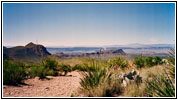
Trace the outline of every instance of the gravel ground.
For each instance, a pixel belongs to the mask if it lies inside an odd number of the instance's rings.
[[[27,85],[14,86],[10,86],[4,85],[3,88],[3,97],[70,97],[71,95],[74,96],[83,96],[80,90],[80,84],[79,84],[81,76],[82,75],[78,74],[80,73],[75,71],[75,72],[68,73],[67,76],[56,76],[58,77],[49,76],[50,80],[45,79],[43,80],[39,80],[39,78],[37,77],[33,79],[29,79],[24,81],[25,85],[26,83]]]

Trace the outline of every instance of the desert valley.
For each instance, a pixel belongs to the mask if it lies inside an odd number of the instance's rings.
[[[104,50],[100,47],[94,48],[90,47],[81,47],[77,49],[76,48],[69,52],[62,51],[63,48],[50,48],[46,49],[43,45],[35,44],[31,42],[24,46],[19,46],[8,48],[3,46],[3,60],[4,65],[3,72],[4,70],[3,83],[3,95],[6,97],[73,97],[104,96],[128,97],[137,96],[153,96],[157,95],[155,90],[155,94],[150,88],[154,88],[151,84],[157,84],[161,85],[163,80],[156,77],[160,75],[163,77],[168,77],[163,74],[169,73],[173,78],[174,76],[172,67],[175,63],[173,59],[175,57],[170,54],[171,51],[173,53],[171,45],[163,47],[157,47],[157,53],[152,54],[155,47],[145,48],[150,52],[145,53],[143,52],[139,54],[138,53],[130,52],[126,53],[123,48],[121,50],[119,47],[115,48],[111,47]],[[145,47],[133,48],[130,47],[129,50],[136,49],[144,51]],[[160,83],[154,83],[155,78]],[[72,48],[64,48],[66,51]],[[84,48],[86,52],[80,52]],[[172,77],[170,82],[173,82]],[[56,53],[52,52],[56,50]],[[166,88],[165,86],[160,88]],[[15,69],[12,67],[17,67]]]
[[[46,1],[48,2],[42,1],[29,1],[25,2],[21,1],[2,1],[1,4],[2,17],[1,46],[2,54],[1,65],[2,95],[1,99],[20,99],[33,98],[38,99],[63,98],[67,99],[76,98],[111,98],[137,99],[153,99],[164,98],[169,99],[177,98],[177,76],[177,39],[176,31],[177,25],[176,23],[177,7],[176,1],[162,2],[164,1],[143,1],[145,2],[137,1],[121,1],[99,1],[95,2],[91,1],[84,2],[68,1]]]

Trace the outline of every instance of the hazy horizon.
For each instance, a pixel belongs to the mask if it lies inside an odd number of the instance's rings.
[[[145,44],[175,44],[175,3],[3,3],[3,46],[15,46],[20,45],[24,46],[30,42],[41,44],[45,46],[62,46],[66,47],[68,46],[72,47],[81,46],[93,46],[116,45],[124,45],[136,43]]]
[[[62,48],[66,48],[70,47],[68,48],[77,47],[106,47],[119,46],[123,47],[122,46],[124,47],[126,46],[139,45],[175,45],[175,43],[171,44],[161,43],[163,44],[154,44],[156,43],[152,44],[148,44],[134,43],[126,44],[118,45],[120,44],[116,45],[101,45],[95,46],[97,45],[91,46],[82,45],[76,46],[59,46],[61,45],[55,46],[48,46],[41,44],[38,43],[39,44],[37,45],[42,45],[48,48],[59,48],[57,47]],[[29,43],[31,43],[31,42],[28,42],[28,43],[27,43],[23,45],[2,45],[9,48],[11,47],[20,46],[24,46],[28,44]],[[32,43],[36,44],[38,44],[36,43],[33,42]]]

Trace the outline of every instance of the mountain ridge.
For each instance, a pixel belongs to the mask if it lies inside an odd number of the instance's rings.
[[[40,59],[47,56],[51,55],[43,45],[35,44],[31,42],[26,45],[24,46],[17,46],[10,48],[5,48],[7,47],[3,46],[3,56],[6,58],[22,59]]]

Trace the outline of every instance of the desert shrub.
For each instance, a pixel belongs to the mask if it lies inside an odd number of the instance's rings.
[[[173,61],[170,67],[171,68],[168,68],[164,69],[165,73],[163,74],[158,75],[160,76],[153,76],[151,81],[147,79],[146,83],[147,87],[147,89],[146,89],[149,96],[164,97],[175,97],[175,82],[174,84],[175,80],[175,61]],[[170,53],[169,51],[170,55],[170,58],[174,59],[175,57],[175,53],[173,49],[171,49]],[[167,73],[167,69],[169,72],[171,73]]]
[[[58,63],[55,58],[49,57],[47,57],[43,59],[41,64],[39,68],[37,69],[40,70],[38,74],[39,78],[41,75],[41,78],[46,78],[47,75],[57,76],[58,75],[58,71],[57,66],[58,68]]]
[[[73,67],[73,70],[85,71],[86,72],[99,70],[98,69],[105,66],[103,62],[97,60],[93,60],[93,58],[91,61],[91,59],[86,63],[78,65],[80,64],[78,64]],[[100,66],[102,67],[99,67]]]
[[[76,70],[88,72],[89,71],[94,71],[94,68],[90,66],[87,64],[79,64],[81,65],[78,64],[76,65],[71,69]]]
[[[112,78],[108,80],[108,78],[106,82],[106,83],[101,84],[100,87],[102,90],[103,88],[103,92],[98,96],[106,97],[109,97],[118,96],[124,92],[124,88],[122,87],[122,83],[121,79],[118,79],[116,80]]]
[[[58,66],[60,71],[64,72],[64,76],[68,74],[67,73],[72,71],[72,67],[70,65],[64,64],[62,64]]]
[[[153,60],[155,65],[160,64],[162,64],[162,59],[160,57],[156,56],[156,58],[155,56]]]
[[[38,70],[37,76],[40,78],[38,79],[42,79],[46,78],[47,74],[47,69],[43,66],[40,66],[39,65]]]
[[[28,71],[28,76],[30,76],[30,78],[34,78],[34,77],[38,76],[38,72],[39,66],[35,65],[31,65]]]
[[[84,64],[76,64],[72,69],[73,71],[77,70],[82,71],[87,71],[86,67],[84,66],[82,65]]]
[[[134,61],[135,65],[139,68],[143,67],[145,63],[144,58],[142,55],[140,56],[135,57]]]
[[[100,69],[100,70],[92,72],[91,71],[87,73],[84,72],[82,73],[83,79],[82,78],[80,83],[83,89],[89,90],[98,86],[100,82],[106,75],[106,70],[102,69]]]
[[[175,79],[175,58],[174,57],[170,57],[168,60],[168,61],[170,65],[170,67],[169,70],[170,68],[169,72],[171,76],[171,77]]]
[[[168,60],[170,64],[175,65],[175,49],[171,49],[170,48],[169,53],[170,56]]]
[[[28,72],[28,76],[30,76],[30,78],[36,78],[34,77],[38,76],[40,80],[41,79],[47,78],[45,77],[49,75],[50,76],[55,76],[59,73],[58,72],[51,69],[46,69],[45,66],[39,65],[31,65],[31,66]]]
[[[22,82],[22,80],[24,80],[27,76],[25,65],[21,63],[15,63],[11,61],[7,60],[6,59],[3,63],[3,82],[4,84],[13,85],[17,85],[17,84]]]
[[[174,85],[171,80],[168,76],[169,75],[161,75],[158,77],[152,77],[154,78],[150,81],[148,81],[146,82],[147,88],[147,92],[149,96],[154,97],[175,97],[175,89]]]
[[[169,52],[170,57],[169,60],[168,60],[171,65],[170,72],[171,77],[174,79],[175,79],[175,50],[173,49],[172,48]]]
[[[153,58],[154,57],[149,56],[145,58],[145,64],[149,67],[153,66],[154,65]]]
[[[46,74],[46,75],[53,76],[54,76],[54,70],[48,70]]]
[[[81,65],[78,64],[74,66],[73,69],[73,70],[86,71],[94,71],[94,68],[90,66],[87,64],[79,64]]]
[[[169,57],[168,60],[169,64],[175,65],[175,58],[173,57]]]
[[[115,57],[117,58],[111,59],[108,61],[110,67],[114,66],[118,66],[122,68],[124,68],[128,66],[128,61],[126,59],[119,57]]]
[[[116,94],[118,95],[122,93],[123,91],[123,87],[121,85],[121,80],[117,79],[113,77],[114,75],[111,71],[106,69],[107,68],[102,68],[97,70],[96,70],[92,72],[92,71],[87,72],[89,73],[83,72],[82,75],[83,73],[83,78],[81,78],[81,82],[80,83],[82,88],[88,96],[93,97],[107,97],[114,96]]]
[[[89,90],[88,92],[88,96],[91,97],[116,97],[120,95],[124,92],[124,87],[123,89],[121,80],[115,80],[105,77],[107,78],[104,78],[105,81],[102,80],[102,82],[100,82],[100,84],[95,88]]]
[[[46,78],[47,74],[47,70],[44,66],[40,65],[41,66],[35,65],[31,65],[31,69],[29,71],[29,75],[32,79],[33,78],[37,76],[40,78],[38,79],[42,79]]]
[[[49,57],[47,57],[43,59],[42,62],[42,66],[46,67],[44,68],[51,70],[49,69],[55,70],[56,70],[56,69],[58,65],[58,64],[55,58]]]

